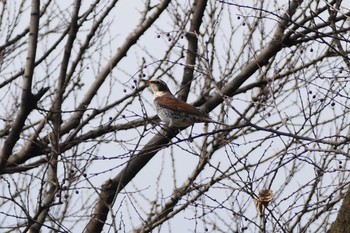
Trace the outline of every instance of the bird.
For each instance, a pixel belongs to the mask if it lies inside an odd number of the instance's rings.
[[[213,120],[206,114],[202,111],[192,105],[185,102],[179,99],[173,95],[165,82],[159,79],[152,79],[147,82],[152,91],[154,96],[154,100],[153,102],[158,116],[164,124],[165,123],[168,127],[182,128],[187,127],[196,123],[202,122],[207,123],[211,122],[212,123],[223,124],[223,123]]]

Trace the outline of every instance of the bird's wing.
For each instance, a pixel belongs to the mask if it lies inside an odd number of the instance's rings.
[[[156,100],[161,107],[167,108],[172,110],[185,112],[191,114],[193,114],[199,116],[205,116],[205,114],[201,111],[195,107],[185,102],[174,97],[166,96],[162,96],[164,97],[157,97]]]

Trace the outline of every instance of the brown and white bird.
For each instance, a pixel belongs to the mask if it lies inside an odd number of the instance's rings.
[[[202,122],[210,122],[214,123],[223,124],[223,123],[215,121],[208,117],[205,113],[201,111],[197,108],[177,98],[173,95],[164,81],[160,80],[149,80],[148,83],[151,88],[155,98],[154,100],[154,104],[156,108],[157,114],[164,123],[170,127],[175,127],[180,128],[189,126],[195,123]]]

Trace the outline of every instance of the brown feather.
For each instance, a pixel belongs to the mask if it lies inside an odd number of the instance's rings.
[[[155,99],[161,107],[166,108],[177,111],[179,111],[191,114],[198,116],[206,116],[205,114],[195,107],[187,103],[172,96],[161,96],[163,97],[158,97]]]

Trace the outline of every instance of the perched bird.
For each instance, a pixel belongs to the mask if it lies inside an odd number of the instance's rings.
[[[195,123],[202,122],[210,122],[214,123],[223,124],[223,123],[215,121],[208,117],[208,115],[201,111],[197,108],[177,98],[172,94],[167,85],[164,81],[160,80],[149,80],[148,83],[151,88],[155,98],[154,100],[154,104],[156,108],[157,114],[164,123],[170,127],[175,127],[180,128],[189,126]]]

